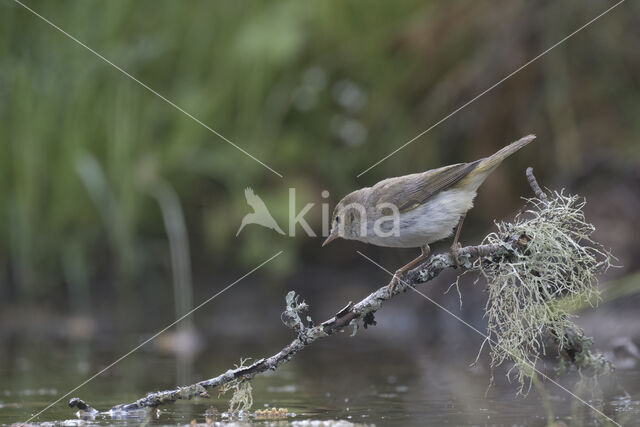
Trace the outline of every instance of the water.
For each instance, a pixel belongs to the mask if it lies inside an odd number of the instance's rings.
[[[278,420],[280,425],[302,425],[309,420],[340,421],[358,424],[399,426],[416,425],[544,425],[546,418],[538,394],[532,390],[527,397],[516,397],[517,385],[504,382],[502,369],[496,373],[496,385],[486,393],[489,374],[482,359],[476,368],[468,365],[475,357],[475,345],[455,346],[443,345],[436,349],[426,344],[383,340],[372,331],[361,332],[351,339],[348,333],[318,341],[275,372],[256,377],[253,381],[254,410],[274,407],[287,409],[289,416]],[[24,421],[58,399],[142,340],[144,336],[122,335],[85,340],[70,340],[19,335],[3,338],[0,356],[0,424],[5,425]],[[177,355],[150,344],[59,402],[34,420],[41,423],[53,422],[70,425],[78,423],[75,412],[66,406],[70,397],[80,397],[98,409],[105,410],[117,404],[131,402],[151,391],[173,388],[179,375],[187,374],[193,379],[203,379],[217,375],[237,363],[237,354],[259,356],[272,354],[286,343],[290,335],[281,335],[247,344],[228,338],[207,341],[208,345],[197,356]],[[211,398],[182,401],[160,407],[159,411],[146,412],[124,419],[102,416],[86,422],[104,425],[137,425],[141,423],[177,425],[189,424],[193,420],[203,424],[207,418],[222,422],[230,421],[220,415],[226,411],[229,395],[218,398],[216,390],[211,390]],[[640,416],[640,372],[626,369],[619,377],[629,396],[618,392],[605,398],[604,412],[624,425],[633,425]],[[569,425],[599,425],[595,413],[552,384],[547,385],[556,418]],[[275,421],[246,418],[239,422],[268,423]],[[568,378],[564,385],[572,386]]]

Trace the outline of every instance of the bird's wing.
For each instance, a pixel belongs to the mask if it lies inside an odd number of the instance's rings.
[[[409,211],[423,204],[429,199],[440,192],[449,188],[466,176],[478,166],[478,161],[470,163],[463,163],[447,166],[422,173],[415,174],[402,177],[392,178],[382,181],[372,188],[373,200],[373,205],[379,205],[383,203],[390,203],[398,207],[401,213]]]

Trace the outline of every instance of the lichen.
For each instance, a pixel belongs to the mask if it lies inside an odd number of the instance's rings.
[[[220,389],[219,395],[224,394],[229,390],[233,390],[233,394],[229,402],[228,414],[232,415],[239,414],[239,413],[249,411],[253,405],[252,388],[249,378],[241,377],[233,380],[223,385]],[[235,364],[235,369],[239,369],[249,366],[245,364],[251,359],[249,358],[241,358],[239,364]]]
[[[561,352],[568,344],[568,333],[579,329],[573,322],[572,306],[583,301],[595,306],[599,298],[597,274],[611,267],[612,255],[590,237],[596,228],[585,220],[583,209],[586,201],[576,196],[554,192],[548,200],[527,199],[530,209],[517,215],[513,223],[505,222],[496,223],[497,231],[487,236],[483,244],[502,244],[511,236],[520,234],[527,243],[526,251],[498,261],[478,259],[472,268],[484,275],[488,283],[488,301],[486,305],[486,315],[488,319],[488,331],[486,343],[489,347],[492,369],[510,359],[515,365],[506,375],[516,377],[520,385],[520,392],[526,392],[531,385],[531,379],[535,372],[536,361],[546,353],[545,335],[552,334]],[[560,300],[569,303],[558,304]]]
[[[250,410],[253,404],[252,391],[252,386],[248,380],[239,383],[235,388],[232,398],[230,399],[228,412],[232,414],[243,412]]]
[[[300,297],[293,291],[289,291],[286,296],[286,305],[285,310],[281,315],[281,319],[284,324],[302,334],[307,328],[314,326],[310,316],[306,316],[306,325],[300,315],[310,307],[308,305],[304,300],[300,301]]]
[[[350,337],[354,337],[357,333],[359,329],[358,319],[354,319],[348,324],[353,327]]]
[[[366,315],[363,316],[363,325],[364,329],[366,329],[370,326],[375,326],[377,325],[377,321],[375,320],[375,316],[373,311],[369,311]]]

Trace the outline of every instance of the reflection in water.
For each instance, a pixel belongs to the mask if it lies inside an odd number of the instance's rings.
[[[340,420],[353,423],[400,426],[448,423],[458,425],[528,424],[544,425],[546,416],[534,391],[528,397],[516,397],[517,386],[503,381],[502,371],[496,373],[497,384],[487,391],[489,373],[481,367],[487,365],[481,361],[475,368],[468,365],[476,357],[473,346],[431,348],[417,343],[410,351],[381,339],[373,333],[350,337],[346,334],[318,342],[277,371],[254,379],[254,411],[286,407],[288,421],[319,420]],[[90,372],[97,371],[123,352],[109,340],[94,342],[36,341],[22,336],[13,338],[13,352],[2,351],[0,362],[0,424],[8,424],[25,420],[86,378],[88,364]],[[75,393],[101,410],[142,397],[146,392],[174,387],[177,356],[155,351],[143,351],[129,358]],[[211,399],[200,399],[163,406],[157,410],[97,417],[93,422],[100,424],[187,424],[193,420],[203,424],[206,420],[229,421],[225,416],[229,396],[218,397],[213,389]],[[231,366],[238,353],[261,356],[274,351],[290,337],[282,336],[265,344],[255,344],[250,349],[241,343],[231,344],[225,339],[227,351],[213,343],[194,359],[194,375],[199,378],[214,376]],[[621,384],[630,394],[606,397],[605,413],[624,422],[640,416],[640,372],[633,370],[620,374]],[[593,412],[583,408],[571,416],[572,397],[548,383],[555,414],[567,423],[596,424]],[[75,415],[66,405],[66,399],[40,417],[39,421],[70,420]],[[124,341],[134,342],[136,338],[119,336],[118,341],[126,348]],[[571,388],[572,383],[568,378],[563,384]],[[43,345],[51,350],[43,353]]]

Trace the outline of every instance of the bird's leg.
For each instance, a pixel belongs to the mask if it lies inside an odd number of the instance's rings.
[[[421,247],[421,255],[416,258],[401,268],[396,271],[391,281],[388,286],[388,292],[391,296],[400,277],[415,265],[428,257],[430,253],[430,248],[428,244]]]
[[[460,264],[457,253],[461,246],[458,241],[460,234],[463,222],[465,218],[466,214],[464,214],[460,217],[455,236],[451,248],[451,255],[456,267],[456,268],[460,268]]]

